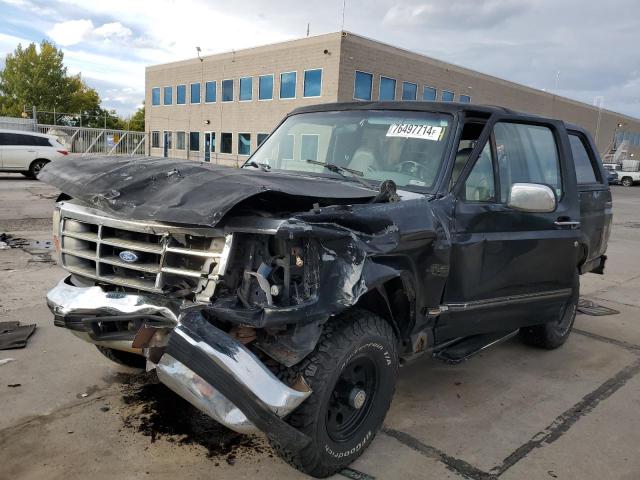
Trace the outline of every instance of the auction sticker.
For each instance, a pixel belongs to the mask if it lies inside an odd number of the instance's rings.
[[[391,124],[386,134],[387,137],[413,138],[426,140],[439,141],[445,128],[437,126],[418,124],[401,123],[399,124]]]

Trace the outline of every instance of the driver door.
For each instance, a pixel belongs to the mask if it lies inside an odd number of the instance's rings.
[[[527,118],[515,119],[511,116],[502,120],[498,117],[488,124],[452,190],[455,197],[450,273],[443,300],[448,309],[448,315],[442,317],[436,331],[438,341],[480,333],[514,330],[522,326],[545,322],[557,316],[569,295],[577,265],[579,232],[570,220],[579,220],[579,207],[574,169],[569,166],[568,144],[562,122],[540,122]],[[553,212],[527,212],[509,206],[510,189],[514,183],[532,183],[548,185],[556,194],[556,206]]]

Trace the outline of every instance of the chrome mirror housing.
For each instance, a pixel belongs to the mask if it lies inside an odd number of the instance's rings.
[[[557,203],[555,192],[549,186],[540,184],[528,183],[516,183],[512,185],[507,204],[510,207],[520,211],[544,213],[552,212],[556,209]]]

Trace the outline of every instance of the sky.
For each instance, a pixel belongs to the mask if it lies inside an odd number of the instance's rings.
[[[640,2],[636,0],[609,0],[605,2],[589,0],[326,0],[319,2],[301,2],[297,0],[236,0],[232,2],[211,0],[0,0],[0,69],[6,56],[18,45],[49,39],[62,49],[70,73],[81,73],[84,80],[99,92],[105,106],[127,117],[142,104],[144,96],[144,66],[195,57],[197,45],[205,55],[303,37],[309,22],[311,35],[340,31],[343,20],[343,1],[345,30],[459,65],[588,103],[601,102],[605,108],[640,118]]]

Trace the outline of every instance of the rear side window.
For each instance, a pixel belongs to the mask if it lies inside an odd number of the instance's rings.
[[[43,146],[48,147],[52,146],[48,138],[25,134],[11,133],[0,133],[0,145],[21,146]]]
[[[516,183],[536,183],[548,185],[556,192],[557,198],[562,196],[562,187],[559,158],[555,138],[550,128],[544,126],[509,123],[497,123],[494,132],[499,170],[501,201],[507,202],[512,185]]]
[[[588,184],[599,183],[598,178],[595,172],[594,167],[583,140],[578,135],[570,134],[569,136],[573,159],[575,166],[577,182],[579,184]]]

